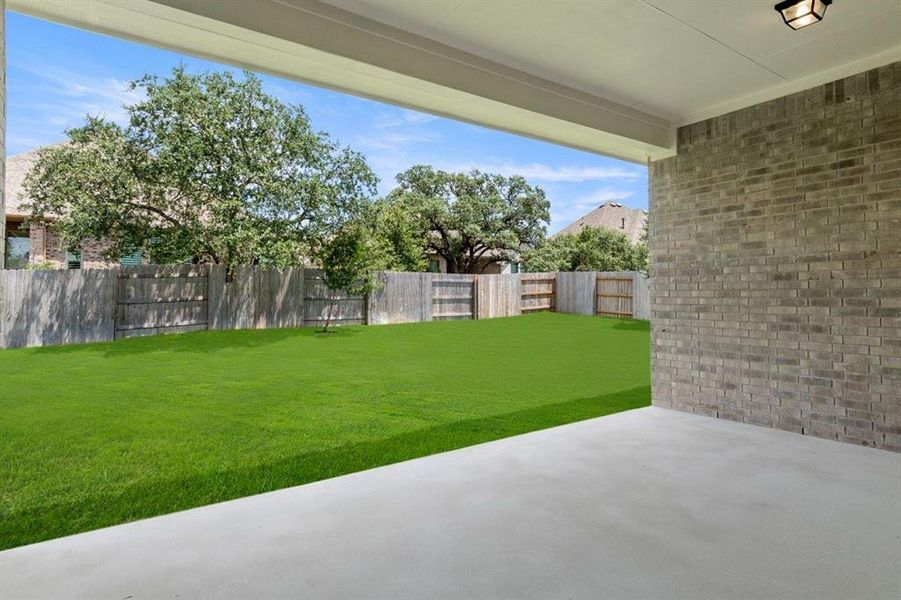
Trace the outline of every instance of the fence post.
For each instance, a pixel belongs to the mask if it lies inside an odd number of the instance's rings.
[[[433,305],[434,297],[433,274],[431,273],[422,273],[421,278],[422,302],[422,321],[424,322],[433,320]]]
[[[369,325],[370,305],[369,307],[370,299],[370,292],[366,291],[363,296],[362,309],[362,319],[364,327]]]
[[[112,290],[110,300],[112,308],[112,329],[110,337],[111,340],[115,340],[118,325],[119,301],[119,274],[121,267],[117,265],[111,268],[113,281]]]

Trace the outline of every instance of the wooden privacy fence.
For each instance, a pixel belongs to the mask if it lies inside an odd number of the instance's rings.
[[[0,347],[4,348],[69,344],[113,340],[115,316],[117,276],[113,270],[92,270],[48,271],[1,270],[0,276]]]
[[[304,322],[305,270],[301,268],[269,269],[256,266],[240,266],[235,268],[233,281],[227,283],[227,270],[225,266],[215,265],[209,267],[209,328],[214,330],[235,329],[303,327]]]
[[[520,309],[522,313],[542,311],[554,311],[556,307],[556,273],[540,273],[538,274],[522,274],[520,281]]]
[[[329,309],[332,313],[331,323],[337,325],[353,325],[366,324],[367,320],[366,315],[367,299],[360,295],[350,295],[342,291],[336,292],[330,291],[324,281],[320,270],[312,269],[305,269],[304,274],[304,323],[308,326],[321,326],[325,324],[328,317]]]
[[[608,316],[626,318],[634,318],[633,302],[634,298],[633,287],[633,280],[610,276],[598,275],[596,279],[596,314],[602,316]]]
[[[430,273],[387,272],[379,274],[380,284],[367,300],[367,324],[389,324],[427,321],[431,320],[433,311],[432,300],[432,280],[436,276]]]
[[[432,279],[432,320],[477,319],[477,303],[476,276],[470,275],[441,275]]]
[[[227,281],[225,267],[200,265],[120,267],[107,270],[29,271],[0,271],[0,298],[4,299],[0,319],[0,347],[38,346],[112,340],[126,337],[183,331],[318,326],[324,324],[330,305],[334,303],[333,321],[336,325],[398,323],[437,320],[498,318],[540,311],[649,318],[648,280],[639,273],[543,273],[468,275],[421,273],[380,273],[380,288],[365,297],[331,292],[316,269],[293,268],[280,270],[251,266],[235,268],[233,281]]]
[[[484,319],[521,315],[522,299],[521,294],[522,280],[519,274],[495,274],[476,277],[476,298],[477,318]]]
[[[117,270],[116,301],[114,338],[203,330],[208,328],[208,313],[209,285],[208,270],[205,266],[140,266]]]

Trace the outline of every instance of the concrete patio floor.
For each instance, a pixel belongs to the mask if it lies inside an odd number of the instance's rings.
[[[148,598],[606,598],[901,598],[901,455],[656,408],[647,408],[551,429],[325,481],[0,552],[0,594],[4,599],[37,598],[143,599]]]

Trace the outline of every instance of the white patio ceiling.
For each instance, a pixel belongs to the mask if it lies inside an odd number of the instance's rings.
[[[901,59],[901,0],[835,0],[822,23],[796,32],[783,25],[770,0],[377,0],[254,0],[8,0],[10,9],[183,52],[638,162],[674,154],[675,127],[783,95]]]

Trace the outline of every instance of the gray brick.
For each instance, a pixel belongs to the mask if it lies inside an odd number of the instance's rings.
[[[901,62],[679,129],[677,156],[650,164],[653,396],[656,405],[859,444],[901,450],[901,233],[901,79]]]

